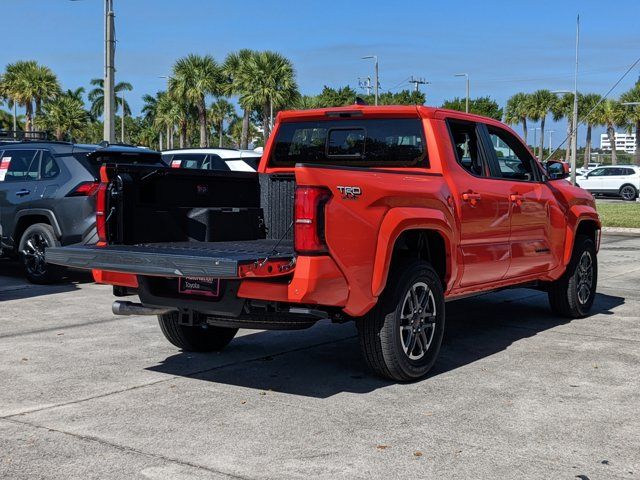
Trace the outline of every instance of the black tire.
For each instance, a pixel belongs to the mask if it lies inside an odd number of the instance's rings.
[[[626,201],[635,201],[638,196],[638,190],[632,185],[627,184],[622,186],[619,191],[619,194],[622,199]]]
[[[571,259],[563,276],[549,285],[548,296],[551,308],[554,313],[572,319],[585,317],[589,312],[595,299],[596,294],[598,267],[595,245],[592,239],[583,235],[577,235]],[[589,268],[584,266],[589,262]],[[584,288],[588,288],[588,293]]]
[[[177,312],[173,312],[168,314],[158,315],[159,324],[162,332],[168,341],[177,347],[185,351],[200,352],[204,352],[219,351],[225,348],[235,336],[238,330],[237,328],[218,327],[208,325],[188,326],[179,324],[179,317]]]
[[[18,248],[19,256],[21,262],[26,276],[29,282],[36,284],[49,284],[54,283],[60,280],[64,274],[64,268],[54,265],[45,263],[44,258],[45,249],[49,247],[61,246],[52,227],[47,224],[39,223],[30,226],[25,230],[20,239]]]
[[[440,279],[429,263],[423,261],[415,260],[401,263],[390,272],[386,287],[377,304],[366,316],[358,319],[357,324],[361,348],[365,359],[371,369],[382,377],[396,381],[411,381],[425,376],[435,363],[442,341],[445,324],[444,295]],[[423,307],[416,313],[412,306],[411,291],[415,286],[416,295],[420,295],[416,303]],[[416,338],[411,349],[412,339]],[[422,327],[416,335],[416,329]],[[426,342],[426,353],[423,348]]]

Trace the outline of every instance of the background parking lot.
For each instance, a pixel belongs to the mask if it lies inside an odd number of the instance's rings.
[[[115,317],[110,313],[111,291],[78,274],[70,283],[44,287],[25,284],[16,265],[0,262],[0,478],[114,478],[445,478],[640,478],[640,419],[638,415],[640,384],[640,237],[604,236],[601,250],[599,292],[591,317],[571,322],[551,316],[545,294],[523,289],[505,291],[447,304],[447,333],[440,358],[429,378],[412,384],[394,384],[372,377],[361,358],[353,325],[320,324],[309,330],[294,332],[242,332],[222,354],[182,354],[164,339],[154,317]]]

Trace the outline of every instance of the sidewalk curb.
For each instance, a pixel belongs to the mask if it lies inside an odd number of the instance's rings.
[[[630,236],[640,236],[640,228],[634,228],[612,227],[602,227],[602,233],[605,234],[615,235]]]

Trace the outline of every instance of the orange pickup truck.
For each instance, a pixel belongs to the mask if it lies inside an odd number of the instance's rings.
[[[423,377],[436,361],[445,329],[445,301],[507,287],[528,287],[547,291],[552,311],[571,318],[586,316],[594,302],[601,225],[591,194],[568,183],[563,163],[550,162],[543,168],[513,131],[498,121],[469,114],[419,106],[358,106],[280,113],[256,173],[197,171],[120,163],[112,157],[102,168],[97,203],[97,226],[101,242],[94,246],[51,248],[46,251],[47,262],[94,271],[96,281],[113,285],[115,296],[137,295],[140,302],[115,301],[114,313],[158,315],[160,327],[169,341],[183,350],[212,351],[224,348],[240,328],[275,329],[307,328],[323,318],[338,322],[356,320],[365,359],[375,372],[390,379],[405,381]]]

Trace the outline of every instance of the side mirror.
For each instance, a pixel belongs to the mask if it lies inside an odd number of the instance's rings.
[[[546,170],[550,180],[565,179],[570,175],[570,169],[569,165],[565,162],[551,160],[546,163]]]

